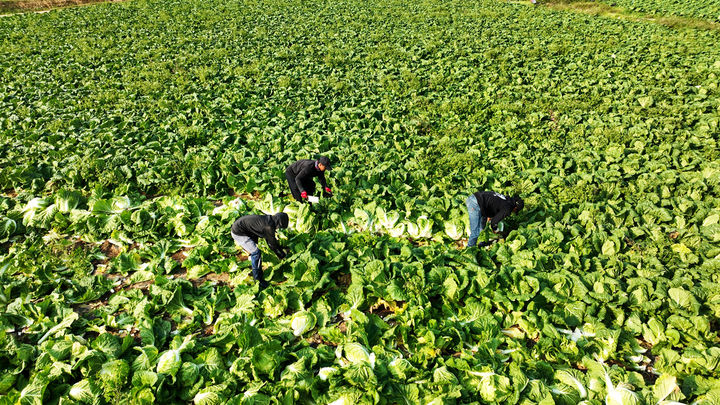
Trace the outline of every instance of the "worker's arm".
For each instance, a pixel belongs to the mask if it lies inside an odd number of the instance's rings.
[[[322,170],[318,176],[318,178],[320,183],[324,190],[328,188],[326,181],[325,174]]]
[[[286,255],[284,251],[278,242],[275,236],[275,229],[271,226],[267,225],[263,230],[263,238],[267,241],[268,245],[272,251],[276,254],[279,259],[284,259]]]
[[[491,229],[494,233],[498,233],[497,229],[499,222],[503,220],[506,217],[512,212],[510,209],[504,209],[496,214],[493,218],[492,216],[491,225]]]
[[[304,180],[312,176],[311,168],[309,167],[300,171],[296,177],[295,176],[295,181],[297,186],[301,193],[306,191],[303,186],[302,184]]]

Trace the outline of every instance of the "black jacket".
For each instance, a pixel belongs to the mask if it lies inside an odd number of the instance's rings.
[[[316,160],[305,159],[297,161],[286,168],[286,172],[295,178],[295,182],[300,192],[306,191],[302,185],[312,180],[313,177],[318,177],[319,181],[323,188],[327,188],[327,185],[324,172],[315,167]]]
[[[510,214],[511,214],[515,206],[514,205],[510,197],[494,192],[488,191],[473,193],[477,200],[480,210],[482,216],[492,218],[491,223],[491,228],[496,232],[498,223]]]
[[[270,248],[280,257],[285,257],[284,253],[275,236],[275,232],[277,228],[285,228],[288,226],[286,214],[277,214],[273,215],[249,215],[241,217],[234,222],[231,228],[231,232],[237,235],[250,237],[257,244],[258,238],[262,238],[266,240]]]

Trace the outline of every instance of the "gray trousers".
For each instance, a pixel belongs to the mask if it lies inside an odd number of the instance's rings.
[[[232,237],[235,242],[235,244],[241,247],[249,254],[255,253],[258,249],[257,245],[250,237],[242,235],[237,235],[231,232]]]

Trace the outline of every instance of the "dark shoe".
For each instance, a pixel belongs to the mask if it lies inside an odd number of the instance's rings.
[[[268,282],[264,280],[260,280],[259,283],[259,291],[263,290],[269,286],[269,284]]]

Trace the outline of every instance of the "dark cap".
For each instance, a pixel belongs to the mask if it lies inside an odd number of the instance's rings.
[[[330,170],[331,169],[331,165],[330,160],[329,158],[325,156],[321,156],[320,158],[319,156],[318,163],[319,163],[325,166],[326,170]]]

